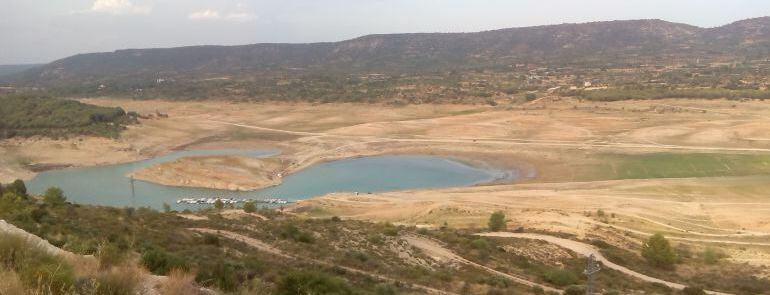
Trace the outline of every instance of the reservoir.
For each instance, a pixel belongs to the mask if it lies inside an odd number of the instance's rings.
[[[259,190],[238,192],[213,189],[166,186],[137,180],[134,181],[135,198],[132,198],[130,179],[126,176],[132,172],[185,157],[231,155],[255,157],[268,157],[279,155],[278,151],[220,150],[196,150],[175,152],[167,155],[146,160],[122,164],[80,168],[70,168],[43,172],[29,182],[28,187],[32,194],[41,194],[48,188],[54,186],[61,188],[71,203],[89,204],[119,207],[149,207],[160,209],[165,202],[176,209],[191,208],[200,208],[195,205],[176,205],[176,199],[193,197],[218,197],[263,199],[270,198],[281,198],[292,201],[301,200],[336,192],[352,192],[369,193],[416,189],[429,189],[470,186],[506,177],[506,173],[472,167],[462,163],[441,157],[414,155],[375,156],[340,160],[318,164],[285,177],[281,185]]]

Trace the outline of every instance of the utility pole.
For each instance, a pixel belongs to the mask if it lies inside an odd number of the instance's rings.
[[[131,195],[132,204],[132,208],[134,208],[136,207],[135,200],[135,193],[134,182],[134,178],[132,174],[130,177]]]
[[[595,256],[592,254],[588,256],[585,271],[584,269],[584,273],[587,277],[586,295],[593,295],[594,275],[600,271],[601,269],[600,265],[595,261]]]

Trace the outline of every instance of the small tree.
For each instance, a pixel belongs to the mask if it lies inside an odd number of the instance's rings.
[[[257,210],[255,203],[251,201],[247,202],[245,202],[243,206],[243,211],[247,213],[251,213],[256,212],[256,208]]]
[[[171,210],[171,208],[169,204],[167,203],[163,203],[163,210],[165,213],[169,213]]]
[[[43,199],[46,204],[53,206],[58,206],[62,205],[66,203],[66,197],[65,197],[63,192],[60,188],[56,187],[49,187],[44,194]]]
[[[720,259],[724,258],[725,254],[722,252],[710,247],[707,247],[704,251],[702,255],[704,262],[704,263],[712,265],[718,263]]]
[[[526,95],[525,93],[525,98],[527,101],[531,101],[536,99],[537,97],[538,96],[534,93],[527,93]]]
[[[500,231],[505,229],[506,227],[506,217],[503,211],[496,211],[491,215],[489,220],[488,227],[490,231]]]
[[[27,189],[25,184],[23,180],[17,179],[9,185],[5,187],[5,191],[11,192],[17,195],[25,198],[28,196],[27,193]]]
[[[218,210],[222,210],[224,208],[224,204],[221,199],[217,199],[214,204],[214,207]]]
[[[642,256],[646,258],[648,262],[655,266],[663,268],[672,268],[678,259],[677,255],[667,239],[662,234],[658,233],[649,238],[648,242],[643,245],[642,250]]]

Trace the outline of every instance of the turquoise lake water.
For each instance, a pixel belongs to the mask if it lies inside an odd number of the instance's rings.
[[[360,193],[470,186],[491,181],[508,176],[504,173],[472,167],[459,162],[439,157],[414,155],[398,156],[378,156],[341,160],[318,164],[286,177],[280,185],[260,190],[239,192],[211,189],[167,186],[136,180],[134,185],[136,198],[132,200],[130,181],[127,175],[131,173],[151,166],[185,157],[227,155],[236,155],[254,157],[268,157],[279,155],[279,151],[217,150],[200,150],[196,151],[182,151],[142,161],[123,164],[81,168],[72,168],[42,172],[28,183],[28,189],[35,194],[41,194],[49,187],[56,186],[62,188],[69,201],[74,203],[102,205],[120,207],[144,207],[161,208],[164,202],[177,209],[188,208],[195,209],[197,205],[177,205],[175,200],[187,197],[206,197],[265,198],[276,197],[294,201],[320,196],[335,192],[360,192]]]

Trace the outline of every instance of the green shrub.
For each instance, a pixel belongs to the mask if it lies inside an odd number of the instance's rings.
[[[379,234],[371,234],[367,236],[367,241],[372,244],[375,245],[380,245],[384,243],[384,238]]]
[[[354,259],[359,261],[361,262],[365,262],[369,260],[370,258],[366,253],[359,251],[350,251],[346,253],[346,254]]]
[[[23,180],[17,179],[10,184],[5,187],[4,190],[6,192],[12,193],[26,199],[28,197],[27,193],[27,189],[25,184]]]
[[[538,96],[534,93],[527,93],[526,95],[525,93],[525,98],[527,101],[531,101],[536,99],[537,97]]]
[[[213,279],[215,285],[220,289],[224,291],[230,292],[235,290],[238,286],[238,282],[236,279],[236,267],[232,263],[225,261],[224,262],[220,261],[214,265],[211,274],[211,279]]]
[[[66,198],[63,192],[60,188],[56,187],[50,187],[45,191],[43,198],[44,202],[48,205],[56,207],[56,206],[60,206],[66,203]]]
[[[281,233],[282,238],[289,238],[295,241],[303,243],[313,243],[315,239],[314,239],[312,235],[306,232],[299,230],[296,226],[292,225],[287,225]]]
[[[489,248],[489,243],[486,239],[482,238],[478,238],[471,241],[470,244],[472,248],[482,250],[482,249],[485,250]]]
[[[0,219],[4,219],[17,221],[25,219],[26,211],[30,211],[29,210],[25,203],[25,199],[13,192],[7,191],[0,197]],[[28,218],[32,219],[31,214]]]
[[[386,224],[385,228],[383,230],[383,234],[387,236],[397,236],[399,232],[399,231],[398,227],[394,226],[391,224]]]
[[[351,288],[341,279],[321,273],[304,271],[302,272],[292,272],[285,276],[278,282],[275,294],[281,295],[316,294],[325,294],[336,295],[353,294]]]
[[[159,248],[148,248],[142,255],[142,264],[150,271],[155,274],[162,275],[166,275],[173,269],[181,269],[185,270],[188,269],[183,260],[182,259]]]
[[[375,288],[375,294],[378,295],[395,295],[397,294],[396,287],[395,288],[392,284],[380,283],[382,284],[378,284]]]
[[[606,249],[611,247],[612,246],[608,243],[602,240],[595,239],[591,241],[591,244],[602,249]]]
[[[651,264],[657,267],[671,269],[678,260],[677,255],[667,239],[662,234],[658,233],[649,238],[649,240],[642,246],[642,256]]]
[[[503,211],[496,211],[491,215],[488,223],[488,227],[490,231],[500,231],[505,229],[506,227],[506,217]]]
[[[496,276],[486,276],[479,279],[478,283],[500,288],[507,288],[513,284],[510,280],[504,277],[494,275]]]
[[[577,275],[573,272],[569,270],[563,269],[552,270],[546,271],[543,275],[544,279],[548,282],[558,286],[563,286],[572,285],[578,283],[579,279]]]
[[[243,211],[247,213],[252,213],[256,212],[257,209],[255,203],[251,201],[247,202],[245,202],[243,206]]]
[[[219,236],[211,234],[204,234],[203,237],[203,243],[207,245],[210,245],[218,247],[220,246],[220,240]]]
[[[702,256],[704,263],[711,265],[716,264],[718,263],[720,259],[724,258],[726,255],[722,252],[716,249],[709,247],[707,247],[704,251],[702,255]]]
[[[224,207],[224,203],[219,199],[217,199],[214,204],[215,209],[220,210],[222,210]]]

